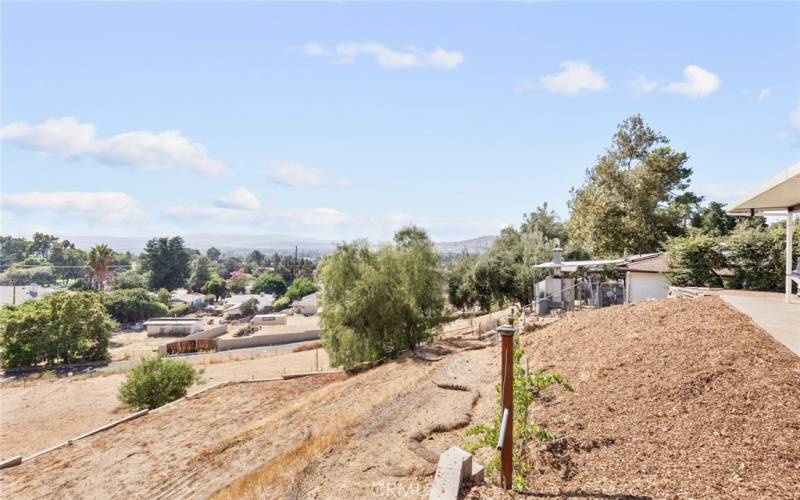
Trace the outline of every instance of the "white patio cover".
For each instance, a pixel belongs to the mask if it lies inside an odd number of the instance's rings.
[[[787,223],[786,230],[786,283],[785,287],[786,303],[790,302],[793,266],[792,243],[794,216],[795,212],[800,211],[800,161],[774,177],[758,188],[751,192],[738,202],[730,205],[726,209],[728,214],[736,216],[748,216],[752,214],[773,215],[785,215]]]

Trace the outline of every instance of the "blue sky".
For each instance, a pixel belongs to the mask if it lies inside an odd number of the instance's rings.
[[[694,190],[727,203],[799,159],[800,146],[800,3],[577,3],[439,4],[97,3],[2,3],[2,90],[0,114],[2,177],[2,233],[27,234],[41,229],[60,234],[157,235],[203,233],[287,233],[327,239],[366,237],[383,241],[400,225],[412,222],[426,226],[436,240],[451,240],[491,234],[545,201],[565,218],[570,187],[582,184],[585,170],[608,145],[618,122],[635,112],[671,139],[673,147],[690,154]]]

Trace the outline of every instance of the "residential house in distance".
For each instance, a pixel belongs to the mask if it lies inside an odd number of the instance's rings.
[[[172,304],[180,304],[178,303],[186,304],[190,309],[195,310],[204,307],[206,302],[206,295],[200,293],[190,292],[184,289],[177,289],[172,293],[171,300]]]
[[[317,297],[315,292],[300,299],[295,301],[292,306],[293,311],[297,314],[301,314],[305,316],[310,316],[316,314],[318,309],[317,302]]]
[[[231,315],[240,314],[240,306],[245,302],[251,299],[256,299],[258,302],[258,310],[260,311],[273,305],[275,298],[272,294],[236,294],[223,300],[222,305],[217,305],[214,309],[223,314],[223,317],[227,317]]]
[[[152,337],[161,336],[187,336],[204,330],[204,322],[202,318],[152,318],[144,323],[148,336]]]

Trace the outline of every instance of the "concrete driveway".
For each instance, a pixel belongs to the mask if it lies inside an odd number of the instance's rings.
[[[770,298],[736,295],[719,295],[722,299],[751,318],[753,322],[773,336],[777,340],[782,343],[800,357],[800,303],[788,303]]]

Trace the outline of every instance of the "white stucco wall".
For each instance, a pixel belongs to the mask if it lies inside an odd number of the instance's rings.
[[[628,282],[627,287],[628,296],[626,301],[633,302],[649,299],[659,299],[668,297],[669,288],[669,284],[663,274],[657,273],[628,272],[626,277]]]

